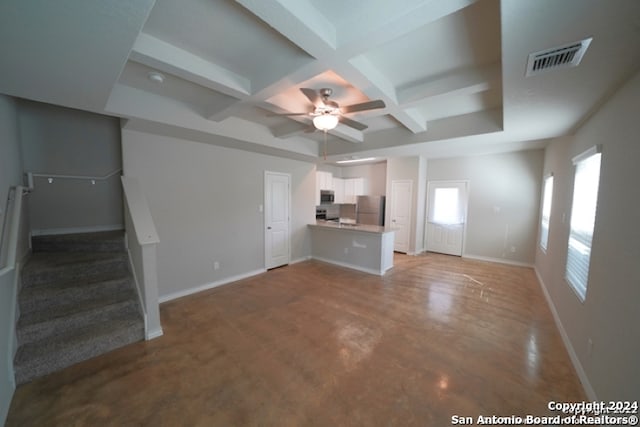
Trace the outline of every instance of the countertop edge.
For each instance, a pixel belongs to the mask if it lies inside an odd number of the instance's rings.
[[[377,234],[381,235],[394,232],[397,230],[386,227],[371,225],[359,225],[355,226],[351,225],[345,225],[334,223],[319,223],[314,224],[312,223],[308,224],[309,227],[326,230],[347,231],[366,233],[373,234]]]

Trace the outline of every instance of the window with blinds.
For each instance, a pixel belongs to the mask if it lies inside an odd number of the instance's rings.
[[[542,211],[541,220],[540,245],[542,249],[546,251],[548,244],[549,229],[551,208],[552,201],[553,185],[553,175],[546,177],[544,182],[543,195]]]
[[[573,197],[571,212],[570,229],[566,270],[566,278],[569,284],[574,289],[581,301],[585,300],[587,290],[592,240],[596,214],[601,159],[600,148],[597,146],[572,159],[576,168],[575,173]]]

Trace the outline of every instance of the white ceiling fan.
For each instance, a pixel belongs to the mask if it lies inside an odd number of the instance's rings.
[[[338,103],[329,99],[333,91],[331,88],[322,88],[318,91],[308,88],[300,88],[300,90],[309,100],[313,106],[313,110],[305,113],[276,114],[284,116],[308,116],[312,118],[315,128],[319,130],[326,131],[333,129],[340,123],[361,131],[367,129],[367,125],[345,117],[346,114],[371,110],[385,108],[385,103],[381,100],[376,100],[340,107]]]

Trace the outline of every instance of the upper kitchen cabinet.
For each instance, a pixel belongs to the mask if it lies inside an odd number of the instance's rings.
[[[334,203],[339,204],[345,203],[344,198],[344,191],[345,189],[344,180],[340,178],[333,178]]]
[[[342,180],[344,184],[344,195],[342,203],[355,204],[358,196],[365,195],[364,190],[364,178],[348,178]]]
[[[331,172],[317,171],[316,174],[316,192],[315,196],[316,200],[316,205],[320,205],[320,190],[333,190],[333,177]]]
[[[316,175],[317,189],[320,190],[333,190],[333,177],[331,172],[318,171]]]

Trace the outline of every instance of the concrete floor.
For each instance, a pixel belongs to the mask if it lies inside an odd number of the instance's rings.
[[[429,254],[413,257],[396,254],[394,268],[382,278],[314,261],[300,263],[164,304],[161,309],[164,337],[134,344],[19,387],[16,391],[6,426],[179,426],[317,426],[352,425],[451,426],[452,416],[501,416],[550,415],[548,401],[583,401],[585,397],[532,269]]]

